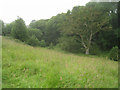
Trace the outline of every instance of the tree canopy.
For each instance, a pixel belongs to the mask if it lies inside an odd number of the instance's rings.
[[[12,28],[12,36],[17,39],[20,39],[22,41],[26,41],[26,40],[28,36],[27,32],[28,34],[27,29],[27,28],[22,18],[18,18],[20,19],[15,20],[15,22]]]

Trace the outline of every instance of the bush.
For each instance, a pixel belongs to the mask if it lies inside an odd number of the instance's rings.
[[[46,45],[45,40],[41,40],[40,42],[40,46],[43,47],[47,46]]]
[[[50,43],[49,47],[47,48],[52,49],[53,49],[54,46],[53,43]]]
[[[32,46],[39,46],[40,44],[39,40],[33,35],[32,38],[31,36],[29,40],[28,38],[27,44],[31,45]]]
[[[109,57],[111,60],[118,61],[119,59],[118,54],[120,53],[119,50],[118,46],[113,47],[110,51],[109,56]]]

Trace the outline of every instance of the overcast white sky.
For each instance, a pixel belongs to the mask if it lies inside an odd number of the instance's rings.
[[[51,18],[51,17],[63,12],[66,13],[69,8],[70,10],[75,6],[80,5],[84,5],[90,1],[91,0],[0,0],[0,19],[2,19],[5,23],[9,23],[15,20],[16,18],[17,20],[17,16],[19,16],[24,19],[25,23],[28,25],[32,20],[47,19]]]

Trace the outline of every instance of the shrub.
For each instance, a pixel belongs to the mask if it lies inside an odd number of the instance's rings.
[[[53,49],[53,45],[54,46],[52,42],[51,44],[50,42],[49,49]]]
[[[45,40],[41,40],[40,42],[40,46],[43,47],[47,46],[46,45]]]
[[[31,45],[32,46],[39,46],[40,44],[39,40],[33,35],[33,36],[28,39],[27,44]]]
[[[118,53],[120,53],[119,50],[120,49],[116,46],[114,47],[110,50],[109,57],[111,60],[118,61],[119,60]]]

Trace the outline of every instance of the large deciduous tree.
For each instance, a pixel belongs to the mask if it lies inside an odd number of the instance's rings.
[[[92,41],[94,35],[101,30],[107,30],[111,28],[109,25],[109,14],[108,12],[104,13],[102,11],[99,7],[98,9],[96,5],[91,5],[84,7],[85,6],[80,6],[74,7],[71,13],[67,13],[67,17],[63,30],[64,28],[63,32],[67,34],[65,35],[73,36],[77,36],[74,38],[77,42],[78,40],[82,46],[83,46],[85,50],[85,54],[89,54],[89,52]]]

